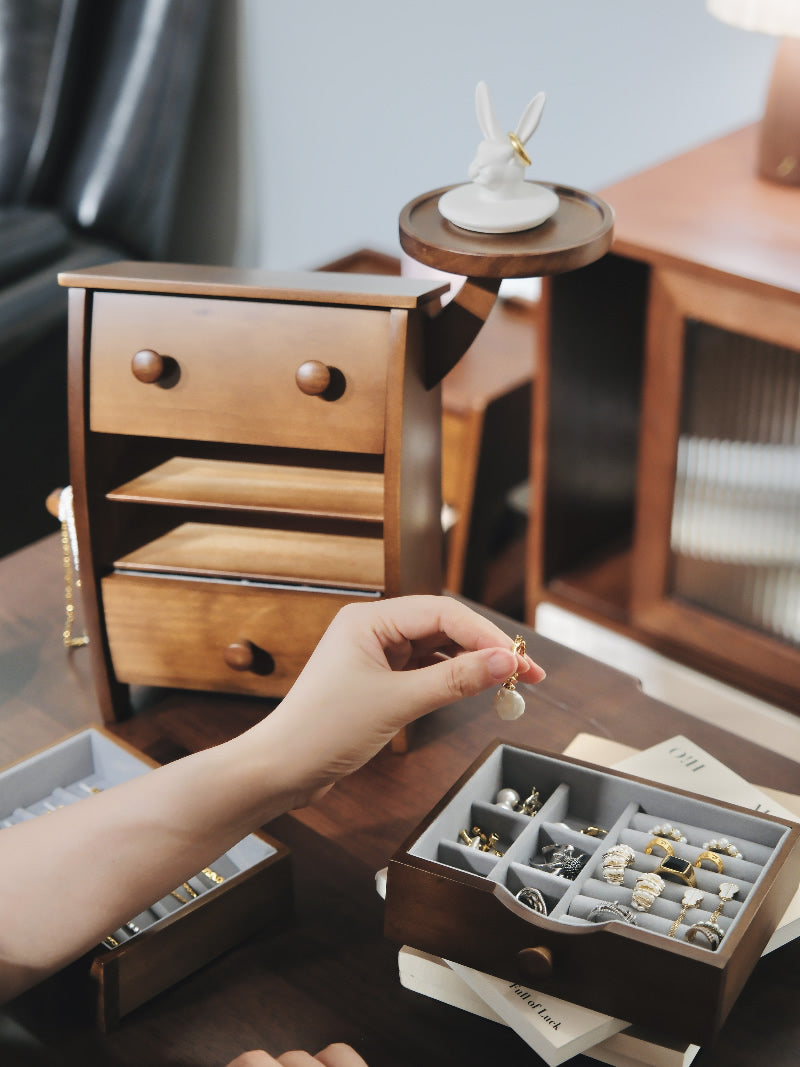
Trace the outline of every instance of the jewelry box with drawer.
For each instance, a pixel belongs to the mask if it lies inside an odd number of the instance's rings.
[[[249,835],[182,884],[107,935],[88,957],[89,976],[96,986],[96,1019],[101,1030],[109,1030],[124,1016],[236,944],[285,919],[292,911],[291,857],[288,848],[260,830]],[[78,802],[90,802],[93,795],[152,770],[157,764],[103,729],[89,728],[68,736],[64,740],[0,771],[0,829]]]
[[[705,1045],[718,1032],[796,890],[800,873],[800,825],[668,788],[581,761],[496,741],[479,757],[390,859],[384,929],[391,940],[614,1016]]]
[[[84,614],[101,708],[107,722],[126,714],[129,683],[280,697],[285,694],[334,615],[346,603],[414,592],[441,592],[440,389],[423,384],[423,322],[428,304],[446,288],[437,282],[350,274],[280,273],[168,264],[120,263],[60,275],[69,292],[70,456]]]

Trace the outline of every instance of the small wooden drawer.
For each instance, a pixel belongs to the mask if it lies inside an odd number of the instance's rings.
[[[291,862],[288,848],[260,831],[246,837],[160,901],[156,901],[119,930],[109,932],[103,943],[90,953],[90,975],[96,984],[96,1017],[101,1030],[110,1030],[122,1017],[265,926],[285,920],[292,910]],[[157,763],[105,731],[90,727],[0,772],[0,826],[8,826],[80,800],[150,771]]]
[[[606,1014],[706,1045],[718,1032],[796,891],[800,872],[800,825],[664,787],[580,761],[497,742],[475,762],[390,860],[386,900],[386,933],[392,940]],[[501,804],[500,789],[515,790],[522,799],[538,790],[541,806],[528,813]],[[651,900],[643,897],[640,879],[651,877],[664,861],[662,884]],[[708,860],[708,843],[727,837],[741,855],[731,856],[720,842],[716,860]],[[650,846],[664,824],[679,827],[685,841],[663,837],[661,846]],[[629,849],[627,857],[608,868],[607,850],[616,845]],[[689,886],[701,894],[684,902]],[[604,836],[583,832],[591,828],[605,830]],[[493,848],[482,849],[494,833]]]
[[[383,452],[388,361],[390,350],[390,312],[380,309],[138,293],[96,292],[92,301],[90,397],[90,427],[92,431],[261,445],[369,453]]]
[[[285,695],[338,610],[347,603],[364,598],[358,594],[275,587],[259,583],[196,580],[115,572],[103,579],[101,586],[111,658],[116,676],[123,682],[269,696]]]
[[[219,524],[186,522],[116,560],[115,568],[128,571],[133,570],[211,578],[223,577],[371,591],[382,591],[384,586],[384,544],[380,537],[300,531],[292,529],[267,529]]]

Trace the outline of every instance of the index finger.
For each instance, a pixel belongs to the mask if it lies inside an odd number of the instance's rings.
[[[513,645],[513,639],[491,621],[452,597],[420,594],[375,602],[368,607],[373,610],[372,631],[383,649],[413,641],[416,651],[440,651],[450,654],[459,650],[475,651],[487,648],[501,648],[507,650]],[[536,665],[528,655],[523,657],[529,668]]]

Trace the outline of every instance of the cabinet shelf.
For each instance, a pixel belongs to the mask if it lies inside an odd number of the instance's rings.
[[[184,523],[160,537],[114,561],[114,570],[256,580],[364,590],[382,590],[384,586],[384,557],[382,540],[377,537],[334,535],[300,531],[270,530],[205,523]]]
[[[379,523],[383,520],[384,478],[381,472],[345,470],[176,456],[109,492],[107,498],[113,501],[207,508],[218,510],[239,510],[307,515],[317,515]]]

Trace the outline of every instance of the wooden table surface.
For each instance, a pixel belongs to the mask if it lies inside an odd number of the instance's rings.
[[[382,904],[375,890],[374,874],[426,813],[494,736],[559,752],[581,731],[641,747],[684,733],[750,780],[797,792],[799,765],[644,696],[632,678],[536,635],[511,620],[500,620],[509,633],[524,632],[532,655],[548,669],[547,681],[527,693],[527,714],[513,724],[499,722],[488,697],[474,698],[442,710],[417,725],[411,751],[403,757],[386,751],[334,789],[320,805],[281,817],[267,829],[293,850],[296,916],[281,928],[253,938],[124,1019],[117,1030],[105,1036],[94,1028],[86,1007],[84,972],[74,968],[19,998],[0,1013],[0,1063],[168,1067],[219,1067],[247,1048],[264,1047],[276,1054],[297,1046],[315,1051],[334,1039],[352,1043],[372,1067],[541,1063],[510,1030],[402,989],[397,978],[397,949],[382,934]],[[66,653],[61,644],[63,594],[59,540],[53,536],[0,561],[0,766],[23,757],[84,725],[99,724],[85,648]],[[797,941],[761,960],[714,1047],[700,1050],[697,1065],[797,1064],[800,1045],[800,945]],[[162,762],[224,740],[256,721],[270,706],[263,701],[180,692],[137,692],[137,716],[115,727],[115,731]]]

